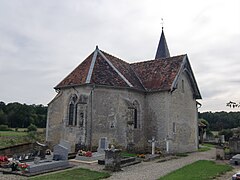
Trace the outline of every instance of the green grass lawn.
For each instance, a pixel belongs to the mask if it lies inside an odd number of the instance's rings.
[[[215,147],[215,145],[209,144],[203,144],[198,150],[198,152],[202,152],[210,150],[210,149]]]
[[[109,175],[111,174],[104,172],[102,172],[92,171],[88,169],[78,168],[76,169],[72,169],[60,172],[53,173],[46,175],[42,175],[29,178],[32,180],[94,180],[103,179],[111,176]]]
[[[210,150],[212,148],[208,147],[204,146],[205,147],[200,147],[198,150],[198,152],[204,152]]]
[[[214,148],[215,146],[216,145],[205,143],[204,142],[203,146],[210,147],[210,148]]]
[[[122,153],[121,151],[121,156],[124,157],[136,157],[137,155],[138,154],[130,153],[123,151]]]
[[[213,161],[201,160],[186,166],[166,175],[166,176],[159,178],[159,180],[208,180],[212,179],[233,169],[230,165],[217,164]]]

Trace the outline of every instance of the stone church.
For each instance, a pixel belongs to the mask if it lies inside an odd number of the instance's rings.
[[[153,137],[157,140],[156,147],[164,151],[173,152],[185,152],[196,151],[198,146],[198,128],[197,124],[198,116],[197,108],[198,104],[197,99],[201,99],[201,95],[197,84],[187,55],[170,56],[163,29],[156,53],[155,59],[132,63],[129,63],[101,50],[97,47],[90,55],[55,87],[57,94],[49,104],[48,109],[48,115],[46,129],[46,141],[51,145],[58,144],[61,139],[71,142],[71,151],[75,150],[76,145],[84,146],[92,150],[97,149],[100,137],[106,137],[109,143],[126,150],[144,151],[152,145],[148,141]]]

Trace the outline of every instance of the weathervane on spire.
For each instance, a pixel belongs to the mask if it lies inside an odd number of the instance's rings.
[[[161,18],[162,30],[164,27],[164,23],[163,18]]]

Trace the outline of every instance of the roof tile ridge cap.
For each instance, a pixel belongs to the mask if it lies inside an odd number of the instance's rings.
[[[186,54],[180,54],[182,55],[177,55],[165,58],[153,59],[149,60],[145,60],[136,62],[130,63],[130,65],[141,63],[154,62],[157,60],[158,63],[158,60],[164,60],[178,57],[182,56],[183,56],[183,57],[188,55]]]
[[[88,72],[88,73],[85,83],[90,83],[93,72],[93,71],[97,57],[98,52],[98,48],[97,46],[94,52],[93,51],[93,56],[91,62]]]
[[[127,64],[132,72],[133,72],[136,78],[137,78],[144,90],[146,90],[146,89],[143,84],[141,80],[137,75],[136,73],[131,66],[131,63],[128,63],[128,62],[121,59],[120,58],[110,54],[106,52],[101,50],[102,53],[105,54],[106,54],[112,57],[118,59],[116,60],[122,61],[122,62]]]
[[[141,80],[138,76],[134,70],[131,66],[131,65],[130,63],[130,68],[131,70],[139,81],[142,87],[143,87],[146,92],[147,90],[143,84]]]
[[[67,74],[68,75],[64,77],[62,81],[55,86],[54,89],[58,89],[59,88],[64,87],[67,85],[59,86],[63,81],[64,81],[77,69],[78,69],[81,64],[95,52],[92,52],[91,54],[84,59],[81,63],[77,65],[78,66],[74,68],[71,72]]]
[[[133,87],[133,86],[123,74],[115,67],[112,63],[103,53],[99,48],[98,51],[99,53],[103,58],[113,69],[124,81],[128,86]]]
[[[113,55],[106,52],[102,50],[100,50],[102,53],[117,59],[120,61],[121,61],[129,65],[131,64],[129,63],[126,61],[125,61],[122,59]],[[110,60],[109,59],[109,61],[110,61]]]

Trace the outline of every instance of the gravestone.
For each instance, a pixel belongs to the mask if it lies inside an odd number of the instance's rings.
[[[236,165],[240,165],[240,154],[238,154],[234,156],[230,159],[230,164]]]
[[[68,148],[63,146],[64,145],[59,144],[54,146],[53,155],[53,160],[68,160],[68,152],[69,152]]]
[[[51,158],[52,152],[50,151],[46,154],[49,155],[49,158],[47,158],[36,163],[32,162],[29,162],[28,172],[31,173],[36,174],[44,172],[52,171],[56,169],[64,169],[70,167],[68,160],[68,154],[69,150],[67,147],[63,146],[64,143],[56,145],[55,145],[53,149],[54,149],[53,154],[53,159]],[[66,143],[65,145],[67,145]]]
[[[147,141],[150,143],[151,143],[152,147],[152,155],[156,154],[155,153],[155,144],[157,141],[156,142],[155,137],[152,137],[152,139]]]
[[[121,150],[112,148],[110,149],[106,149],[105,152],[105,168],[103,169],[115,172],[116,171],[121,171]]]
[[[68,150],[68,154],[70,152],[71,148],[71,146],[69,142],[65,140],[61,139],[59,144],[67,148]]]
[[[108,149],[108,144],[109,146],[107,139],[107,137],[103,137],[99,139],[99,143],[98,147],[97,152],[103,154],[104,152],[104,150]]]

